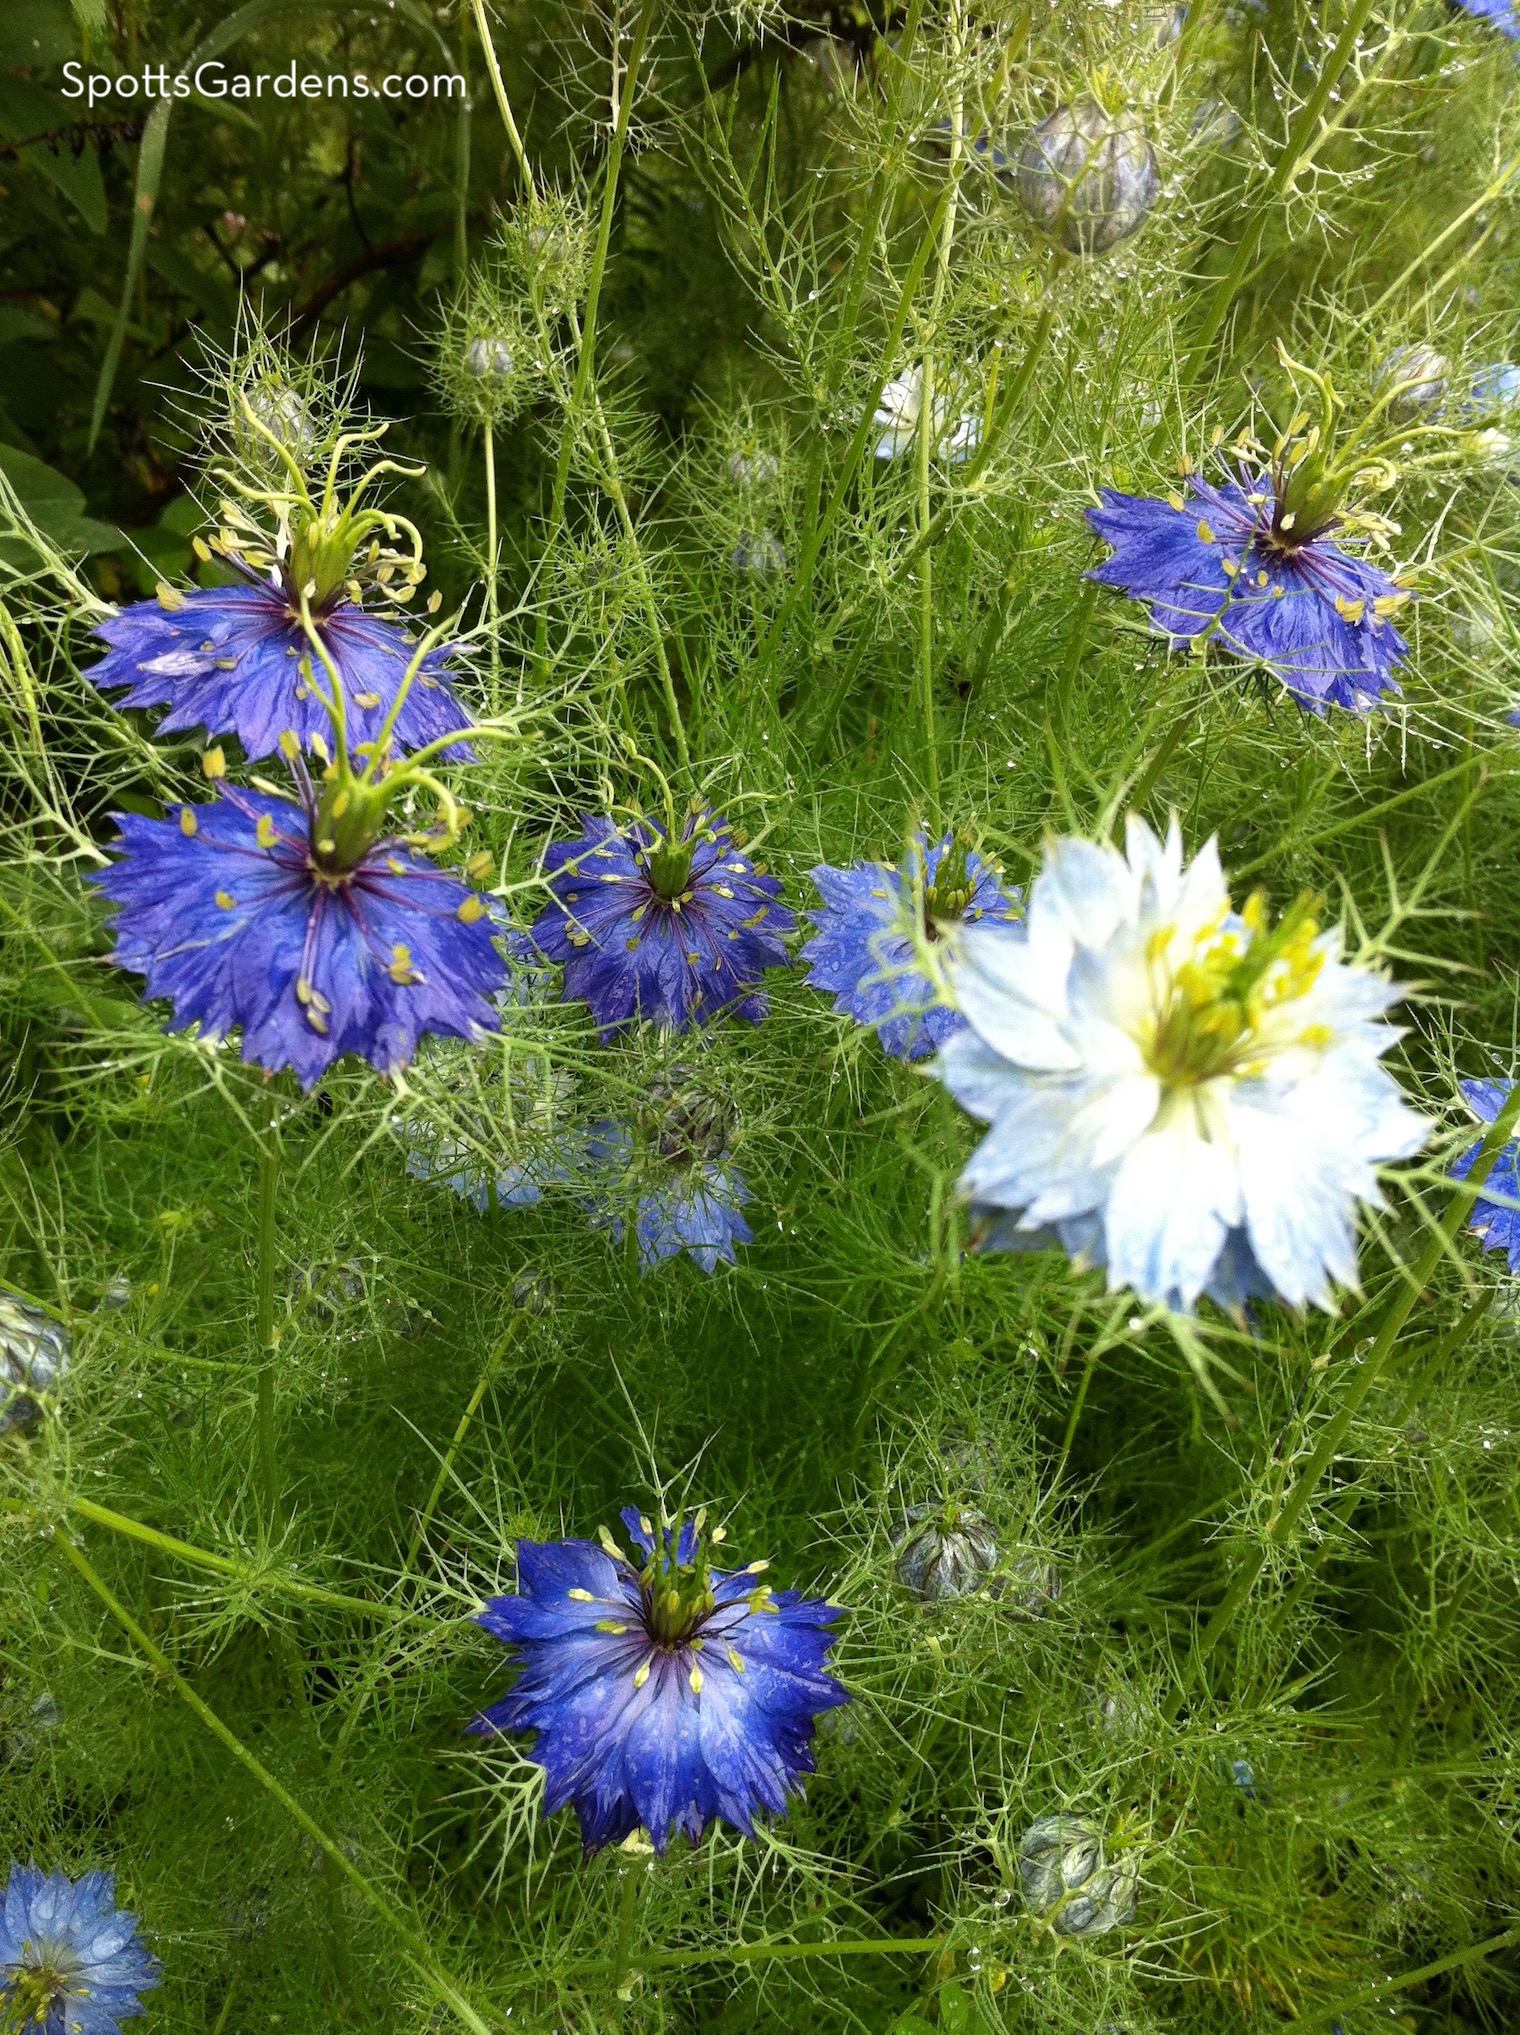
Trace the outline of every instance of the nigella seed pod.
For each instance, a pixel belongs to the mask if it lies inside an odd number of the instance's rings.
[[[255,423],[287,450],[298,457],[313,450],[319,436],[310,404],[296,388],[268,381],[262,381],[242,391]],[[247,418],[240,410],[235,421],[235,429],[241,443],[259,439],[258,431],[249,426]],[[266,450],[261,442],[256,449]]]
[[[726,1154],[735,1126],[734,1110],[721,1098],[701,1089],[692,1067],[678,1062],[650,1084],[651,1140],[660,1158],[674,1165],[704,1160],[717,1161]]]
[[[1139,117],[1131,112],[1111,114],[1093,100],[1059,108],[1029,134],[1018,156],[1015,189],[1028,216],[1068,252],[1089,255],[1103,254],[1138,229],[1156,203],[1162,185],[1154,150]]]
[[[727,460],[727,470],[732,483],[740,489],[761,488],[772,484],[779,476],[780,464],[775,454],[748,441],[736,449]]]
[[[998,1545],[986,1516],[974,1507],[943,1501],[921,1503],[908,1508],[906,1529],[894,1541],[898,1551],[893,1570],[899,1582],[925,1604],[934,1605],[983,1592],[999,1556]]]
[[[11,1292],[0,1289],[0,1434],[33,1426],[41,1412],[38,1395],[55,1388],[70,1369],[71,1334],[64,1325]]]
[[[770,581],[784,574],[787,564],[787,554],[781,541],[769,530],[741,534],[732,554],[731,561],[734,572],[742,577]]]
[[[1025,1900],[1032,1913],[1061,1935],[1086,1938],[1100,1936],[1135,1919],[1140,1868],[1133,1855],[1114,1866],[1107,1862],[1102,1834],[1096,1825],[1081,1816],[1053,1815],[1039,1818],[1026,1829],[1018,1844],[1018,1866]]]
[[[513,354],[506,340],[495,335],[477,335],[469,343],[465,351],[464,362],[466,372],[477,379],[503,381],[511,376],[514,366]]]
[[[1038,1554],[1027,1550],[1021,1552],[1009,1563],[1005,1575],[999,1579],[996,1590],[1008,1612],[1016,1618],[1030,1619],[1039,1617],[1060,1598],[1063,1579],[1058,1566]]]
[[[1388,414],[1397,423],[1410,423],[1437,415],[1444,404],[1452,365],[1444,356],[1428,345],[1420,343],[1394,348],[1379,366],[1373,378],[1374,396],[1389,394]]]

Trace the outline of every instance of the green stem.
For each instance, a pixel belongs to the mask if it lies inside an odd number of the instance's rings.
[[[533,181],[527,154],[508,99],[485,12],[484,0],[472,0],[475,21],[498,106],[525,189],[532,191]]]
[[[408,1572],[414,1568],[427,1532],[467,1433],[487,1393],[524,1318],[518,1315],[499,1342],[487,1364],[456,1427],[427,1500],[418,1519],[406,1558],[405,1567]]]
[[[640,1970],[685,1968],[698,1965],[728,1963],[745,1964],[802,1959],[860,1956],[926,1956],[944,1949],[947,1939],[943,1936],[913,1938],[843,1939],[820,1943],[771,1943],[743,1944],[686,1951],[663,1951],[648,1953],[639,1958]],[[615,1967],[595,1968],[603,1972]]]
[[[622,1985],[628,1971],[638,1886],[636,1868],[630,1863],[625,1869],[620,1894],[616,1949],[612,1983],[615,1988]]]
[[[264,1132],[259,1149],[257,1332],[258,1351],[257,1400],[258,1456],[265,1514],[271,1530],[277,1525],[280,1505],[275,1416],[275,1350],[274,1309],[277,1257],[276,1223],[279,1170],[279,1140],[276,1125],[278,1101],[272,1088],[267,1097]]]
[[[1305,2029],[1333,2024],[1356,2009],[1377,2004],[1386,1998],[1449,1972],[1472,1966],[1520,1943],[1520,1925],[1394,1978],[1382,1980],[1327,2005],[1295,2016],[1291,2026]]]
[[[387,1621],[436,1625],[442,1623],[384,1602],[351,1596],[283,1575],[265,1574],[233,1559],[183,1541],[78,1495],[68,1498],[69,1510],[97,1525],[196,1567],[215,1572],[251,1591],[265,1587],[301,1602]]]
[[[500,651],[499,636],[499,554],[497,488],[493,424],[488,418],[484,425],[484,457],[487,495],[487,619],[490,647],[491,700],[493,714],[500,711],[499,688]]]
[[[1351,1423],[1382,1374],[1404,1325],[1477,1199],[1482,1186],[1520,1117],[1520,1084],[1515,1083],[1496,1121],[1488,1128],[1469,1174],[1456,1190],[1447,1211],[1386,1314],[1372,1346],[1335,1413],[1326,1422],[1312,1454],[1280,1509],[1269,1520],[1262,1545],[1248,1553],[1198,1639],[1175,1701],[1180,1704],[1192,1682],[1222,1640],[1252,1590],[1273,1549],[1286,1543],[1335,1457]]]
[[[762,679],[796,610],[808,593],[818,560],[842,513],[874,427],[874,417],[922,277],[937,244],[952,194],[948,186],[941,196],[904,279],[882,351],[883,366],[863,410],[823,516],[801,548],[794,581],[753,661],[752,676]]]
[[[924,746],[923,771],[928,810],[928,839],[938,840],[940,832],[940,788],[937,726],[934,693],[933,548],[927,537],[930,521],[930,482],[935,388],[933,354],[926,353],[922,364],[921,405],[917,437],[918,521],[923,553],[919,565],[920,606],[919,621],[919,684]]]
[[[597,234],[589,276],[575,378],[561,435],[540,571],[546,570],[563,525],[575,434],[595,362],[596,322],[607,261],[621,171],[643,55],[657,0],[642,0],[619,92],[615,41],[613,52],[613,91],[616,98],[615,126],[607,160]],[[541,604],[535,632],[534,666],[542,673],[547,661],[548,609]]]
[[[200,1697],[122,1604],[94,1568],[80,1546],[58,1528],[53,1536],[62,1553],[159,1674],[166,1678],[185,1705],[292,1818],[321,1851],[330,1865],[349,1879],[369,1908],[397,1935],[407,1957],[437,1995],[475,2035],[497,2035],[453,1979],[436,1961],[429,1944],[352,1862],[342,1848]]]
[[[1353,53],[1364,29],[1380,0],[1356,0],[1334,49],[1294,123],[1267,189],[1265,204],[1243,231],[1228,269],[1219,282],[1187,356],[1186,369],[1191,373],[1211,350],[1254,256],[1257,243],[1267,224],[1267,206],[1288,193],[1315,128]]]

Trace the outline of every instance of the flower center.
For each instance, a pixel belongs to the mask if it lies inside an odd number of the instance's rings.
[[[659,897],[668,901],[681,896],[688,884],[696,839],[676,840],[661,835],[656,845],[646,852],[645,861],[651,886]]]
[[[43,1962],[19,1970],[0,1990],[0,2030],[24,2031],[42,2025],[54,2004],[69,1996],[76,1972],[60,1968],[57,1951],[42,1952]],[[37,1955],[36,1945],[23,1945],[23,1955],[29,1948]]]
[[[1163,976],[1155,1019],[1143,1047],[1151,1070],[1169,1087],[1192,1087],[1222,1075],[1249,1073],[1284,1042],[1263,1039],[1264,1030],[1275,1011],[1308,995],[1322,971],[1325,956],[1313,947],[1318,934],[1315,900],[1305,894],[1290,908],[1275,929],[1268,929],[1265,893],[1253,893],[1236,920],[1227,910],[1195,936],[1191,955]],[[1166,968],[1165,951],[1174,929],[1162,926],[1151,938],[1148,957],[1152,967]],[[1307,1027],[1293,1043],[1322,1047],[1329,1039],[1321,1027]]]
[[[715,1610],[707,1548],[698,1518],[693,1534],[690,1559],[683,1561],[679,1558],[683,1529],[680,1519],[671,1524],[657,1524],[652,1530],[653,1550],[639,1578],[647,1632],[656,1643],[673,1651],[688,1641]]]
[[[370,785],[348,773],[338,773],[324,786],[312,817],[310,835],[310,864],[322,878],[335,884],[350,875],[363,861],[383,831],[386,810],[392,791],[384,778]]]
[[[938,925],[961,921],[973,896],[974,882],[969,873],[970,844],[957,832],[942,856],[932,882],[926,882],[923,897],[925,935],[931,940],[936,939]]]

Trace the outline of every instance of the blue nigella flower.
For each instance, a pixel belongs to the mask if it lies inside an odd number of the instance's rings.
[[[273,754],[284,731],[293,729],[305,749],[331,737],[331,720],[311,684],[311,653],[297,606],[284,586],[253,576],[248,584],[177,591],[161,586],[157,599],[134,603],[96,628],[110,652],[85,674],[102,692],[126,688],[121,707],[170,707],[159,727],[165,733],[203,726],[210,734],[234,734],[250,760]],[[407,631],[346,599],[313,613],[313,621],[344,682],[350,747],[376,741],[416,650]],[[392,748],[410,753],[469,724],[450,688],[446,649],[425,654],[392,729]],[[466,760],[473,752],[462,742],[443,752],[452,760]],[[314,669],[322,692],[329,688],[328,672],[318,659]]]
[[[1520,18],[1513,0],[1454,0],[1460,10],[1484,20],[1511,40],[1520,40]]]
[[[542,953],[565,964],[565,994],[587,1002],[604,1036],[642,1018],[680,1032],[726,1012],[756,1022],[769,1009],[766,997],[752,988],[766,969],[788,959],[781,939],[795,928],[793,916],[779,901],[782,886],[738,850],[727,822],[702,805],[689,814],[679,834],[668,835],[652,822],[639,819],[622,828],[612,819],[586,816],[579,839],[553,844],[545,857],[552,899],[532,929]]]
[[[92,1870],[75,1883],[60,1871],[46,1875],[34,1866],[12,1865],[0,1911],[0,2026],[42,2035],[116,2035],[121,2022],[144,2012],[139,1995],[159,1982],[160,1965],[138,1940],[136,1917],[116,1909],[113,1872]]]
[[[396,838],[375,838],[336,863],[317,826],[325,823],[303,769],[301,804],[229,785],[215,801],[161,820],[123,814],[121,858],[92,878],[117,908],[115,962],[147,977],[147,995],[172,1001],[174,1031],[198,1024],[208,1038],[242,1026],[244,1060],[274,1072],[289,1065],[308,1091],[338,1057],[353,1051],[387,1074],[404,1067],[425,1032],[475,1039],[497,1026],[491,997],[506,980],[487,905],[476,893]]]
[[[912,1062],[932,1054],[965,1022],[958,1012],[938,1000],[938,991],[922,970],[914,938],[914,918],[922,911],[922,933],[933,941],[960,923],[1018,919],[1021,909],[1018,893],[1005,890],[996,869],[951,833],[931,848],[917,835],[910,860],[895,869],[882,863],[856,862],[846,869],[821,864],[810,873],[824,901],[824,909],[807,914],[818,931],[800,953],[811,966],[807,984],[834,994],[834,1008],[862,1025],[875,1025],[883,1050],[891,1057]]]
[[[754,1236],[741,1210],[753,1198],[743,1172],[726,1153],[726,1129],[720,1128],[707,1137],[678,1123],[679,1103],[671,1109],[671,1125],[642,1143],[628,1123],[610,1120],[594,1128],[586,1150],[587,1169],[597,1186],[586,1202],[594,1226],[608,1228],[617,1244],[623,1243],[631,1213],[642,1274],[685,1251],[706,1274],[713,1274],[719,1261],[736,1264],[736,1245],[752,1243]]]
[[[517,1544],[519,1594],[489,1600],[478,1622],[517,1653],[522,1667],[511,1693],[474,1722],[473,1731],[537,1732],[532,1756],[546,1773],[546,1813],[573,1804],[588,1854],[643,1827],[660,1853],[678,1831],[695,1842],[715,1818],[751,1835],[757,1810],[780,1814],[816,1764],[812,1749],[815,1717],[849,1700],[826,1668],[838,1607],[760,1582],[765,1561],[728,1574],[710,1566],[710,1546],[722,1540],[722,1528],[704,1531],[704,1516],[656,1525],[630,1507],[621,1515],[636,1553],[631,1558],[603,1531],[600,1545],[586,1540]]]
[[[1386,693],[1399,690],[1392,674],[1408,652],[1406,642],[1389,618],[1409,597],[1382,568],[1342,550],[1329,536],[1334,520],[1315,529],[1282,528],[1272,476],[1244,474],[1217,487],[1193,476],[1186,494],[1156,500],[1103,489],[1101,507],[1085,512],[1094,529],[1113,547],[1113,556],[1088,576],[1148,604],[1153,625],[1176,642],[1209,634],[1235,654],[1263,661],[1307,710],[1322,715],[1331,704],[1364,714]]]
[[[1512,1203],[1520,1204],[1520,1139],[1512,1138],[1500,1150],[1469,1215],[1468,1229],[1482,1241],[1484,1250],[1505,1250],[1510,1272],[1520,1276],[1520,1205],[1507,1206],[1489,1196],[1497,1194]],[[1462,1080],[1462,1094],[1484,1124],[1492,1124],[1499,1115],[1513,1085],[1508,1082]],[[1451,1166],[1452,1178],[1466,1179],[1481,1149],[1481,1138]]]

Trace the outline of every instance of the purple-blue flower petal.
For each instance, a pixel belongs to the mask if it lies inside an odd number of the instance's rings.
[[[1377,605],[1405,597],[1383,568],[1347,552],[1323,533],[1290,548],[1269,541],[1274,497],[1270,475],[1216,486],[1193,477],[1185,500],[1160,501],[1104,488],[1100,506],[1086,512],[1092,526],[1112,548],[1112,556],[1087,576],[1147,604],[1154,628],[1177,641],[1209,631],[1232,652],[1267,664],[1308,711],[1323,714],[1331,704],[1363,714],[1398,687],[1393,674],[1408,653],[1406,641]]]
[[[147,978],[146,995],[172,1002],[172,1031],[198,1025],[212,1039],[241,1026],[243,1059],[274,1072],[288,1065],[308,1090],[338,1058],[352,1051],[386,1074],[406,1066],[424,1032],[476,1038],[497,1027],[492,997],[507,976],[487,914],[473,916],[473,891],[396,840],[380,840],[342,883],[327,882],[311,866],[306,817],[299,807],[265,794],[231,788],[209,805],[183,808],[166,820],[119,814],[123,852],[92,879],[117,908],[115,961]],[[259,843],[258,824],[266,816],[275,830],[272,846]]]
[[[532,934],[544,955],[564,964],[566,996],[587,1002],[604,1037],[642,1018],[682,1032],[725,1013],[758,1022],[769,1006],[755,986],[768,968],[787,963],[783,937],[794,929],[793,915],[779,902],[782,886],[735,846],[727,821],[704,810],[688,817],[679,839],[695,843],[686,891],[676,902],[659,896],[650,879],[646,860],[663,836],[643,820],[621,828],[610,819],[587,815],[578,839],[554,844],[544,858],[552,900],[535,923]]]
[[[316,736],[332,744],[330,717],[301,671],[310,646],[283,590],[261,583],[188,590],[169,599],[136,602],[97,626],[95,633],[109,646],[107,654],[84,674],[103,692],[126,688],[120,707],[170,709],[159,725],[163,733],[203,727],[212,735],[234,734],[251,760],[275,753],[282,733],[293,729],[305,750]],[[317,619],[317,627],[345,683],[349,747],[376,740],[417,647],[403,627],[345,601]],[[447,648],[437,647],[425,655],[391,733],[397,752],[410,752],[470,725],[451,690]],[[443,753],[453,761],[469,760],[472,750],[459,742]],[[314,672],[323,691],[330,678],[318,659]]]

